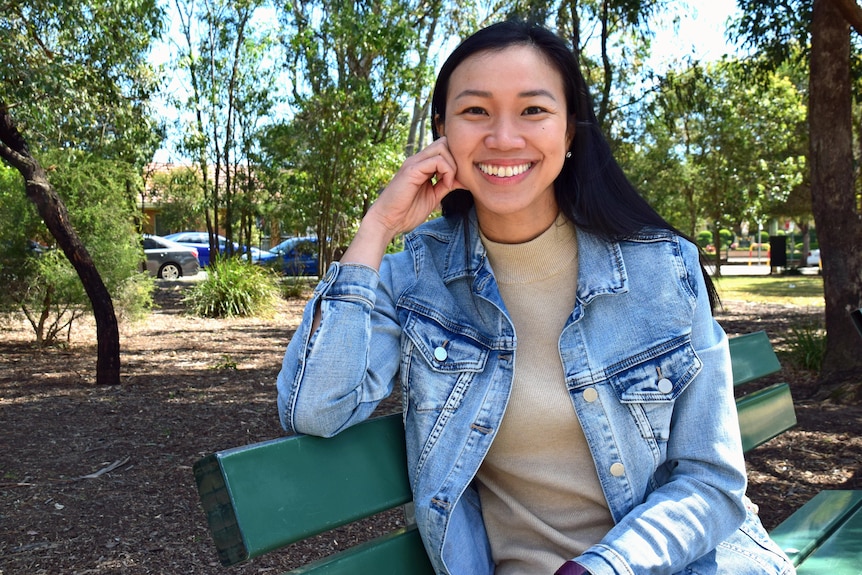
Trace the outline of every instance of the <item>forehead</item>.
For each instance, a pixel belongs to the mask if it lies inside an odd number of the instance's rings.
[[[450,78],[447,93],[448,98],[455,97],[464,90],[477,90],[495,96],[511,92],[535,92],[540,90],[550,92],[561,97],[564,102],[564,88],[561,74],[540,49],[531,45],[521,44],[511,46],[498,50],[494,49],[478,52],[466,58],[454,69]]]

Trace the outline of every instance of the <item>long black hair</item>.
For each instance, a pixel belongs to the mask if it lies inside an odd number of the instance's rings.
[[[613,156],[608,142],[598,124],[589,93],[576,56],[561,38],[542,26],[521,21],[510,20],[495,24],[480,30],[466,39],[453,51],[440,69],[431,102],[432,132],[435,139],[439,137],[438,124],[445,122],[447,93],[451,75],[464,60],[480,52],[502,50],[517,44],[531,46],[541,51],[550,65],[556,69],[562,78],[568,114],[574,116],[575,130],[569,149],[572,158],[566,160],[554,183],[555,198],[560,209],[576,226],[612,241],[634,237],[647,228],[668,230],[685,238],[683,234],[658,214],[632,185]],[[442,200],[443,215],[466,214],[474,202],[468,190],[455,190]],[[701,264],[712,308],[718,304],[718,297],[710,277]]]

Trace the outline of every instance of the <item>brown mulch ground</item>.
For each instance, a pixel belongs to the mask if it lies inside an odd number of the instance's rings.
[[[94,386],[95,347],[92,326],[79,321],[68,348],[37,351],[29,345],[31,334],[22,323],[0,325],[0,575],[79,574],[235,574],[278,573],[324,554],[350,540],[398,523],[400,518],[392,514],[340,531],[338,544],[323,536],[231,569],[220,568],[195,491],[191,465],[207,452],[281,436],[276,412],[274,382],[286,344],[296,328],[303,301],[283,302],[275,319],[210,320],[183,316],[179,302],[182,283],[162,283],[156,296],[160,307],[146,321],[122,327],[122,385],[108,388]],[[792,383],[800,425],[749,455],[751,497],[760,507],[763,521],[770,529],[818,491],[827,488],[861,488],[862,406],[844,406],[812,400],[814,377],[782,357],[783,371],[773,379]],[[726,302],[718,318],[730,335],[765,329],[778,349],[785,347],[789,326],[818,322],[823,310]]]

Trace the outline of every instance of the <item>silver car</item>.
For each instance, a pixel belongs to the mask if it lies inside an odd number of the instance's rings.
[[[177,243],[158,236],[143,234],[142,243],[146,258],[146,266],[149,273],[157,278],[173,280],[183,276],[193,276],[199,274],[199,263],[197,250]]]

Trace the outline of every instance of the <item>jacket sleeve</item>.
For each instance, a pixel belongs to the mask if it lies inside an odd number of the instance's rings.
[[[399,364],[400,328],[394,316],[394,308],[381,284],[378,272],[370,267],[335,262],[329,269],[306,306],[301,323],[288,345],[277,381],[279,418],[286,431],[328,437],[369,417],[379,403],[392,392]],[[312,333],[314,317],[319,308],[321,321]]]
[[[713,550],[743,523],[746,513],[744,502],[746,476],[733,390],[730,359],[726,335],[712,316],[705,284],[694,247],[685,242],[683,248],[687,285],[695,296],[695,304],[692,314],[691,342],[703,365],[700,372],[676,402],[669,435],[666,459],[658,476],[663,477],[643,501],[622,518],[600,543],[587,550],[577,561],[595,575],[618,575],[635,573],[668,574],[682,572],[686,566]]]

